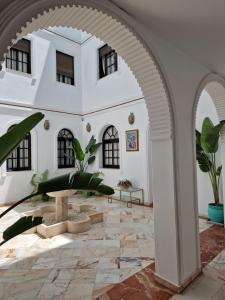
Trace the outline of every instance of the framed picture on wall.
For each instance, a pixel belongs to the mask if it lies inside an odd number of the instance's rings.
[[[126,151],[139,151],[139,130],[137,129],[133,130],[130,130],[126,131]]]

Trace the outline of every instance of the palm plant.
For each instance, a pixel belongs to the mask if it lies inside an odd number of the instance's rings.
[[[219,187],[222,168],[222,165],[217,165],[216,154],[218,150],[219,144],[220,132],[222,128],[225,123],[225,121],[221,121],[218,125],[214,126],[210,118],[206,117],[203,122],[201,134],[197,129],[196,132],[196,150],[198,165],[202,172],[208,173],[210,180],[213,192],[215,205],[219,205]]]
[[[97,178],[94,174],[82,172],[77,172],[72,174],[67,174],[39,183],[37,187],[36,192],[29,195],[20,200],[12,205],[0,214],[0,219],[4,216],[10,211],[20,204],[32,197],[49,193],[50,192],[72,189],[83,190],[96,191],[106,195],[110,195],[114,193],[114,190],[110,187],[102,184],[102,178]],[[0,167],[7,158],[23,139],[28,132],[45,117],[40,113],[36,113],[27,118],[15,126],[9,131],[7,133],[0,137]],[[1,245],[8,241],[10,239],[20,234],[29,229],[42,223],[42,217],[25,216],[21,218],[3,232],[3,240],[0,244]]]
[[[83,150],[78,139],[75,138],[73,141],[72,146],[73,147],[75,163],[77,168],[80,172],[86,172],[89,165],[93,164],[96,158],[95,154],[96,154],[102,143],[97,143],[95,138],[92,136],[88,144],[85,149],[86,150]]]

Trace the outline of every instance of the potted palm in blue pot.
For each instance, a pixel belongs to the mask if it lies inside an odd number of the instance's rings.
[[[216,154],[218,150],[219,146],[220,132],[222,128],[225,123],[225,121],[220,122],[219,124],[215,126],[210,119],[211,118],[206,117],[203,121],[201,133],[196,129],[196,149],[197,159],[199,167],[202,172],[208,173],[210,180],[213,192],[214,198],[214,202],[208,204],[208,219],[213,222],[220,223],[224,223],[224,209],[223,204],[220,203],[219,190],[220,178],[222,169],[222,165],[218,164],[216,158]]]

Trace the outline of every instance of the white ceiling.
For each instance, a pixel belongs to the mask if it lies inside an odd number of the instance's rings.
[[[187,53],[206,66],[212,71],[217,72],[225,76],[225,0],[137,0],[112,0],[113,3],[120,7],[140,22],[151,27],[151,29],[165,39],[167,39],[177,47]]]

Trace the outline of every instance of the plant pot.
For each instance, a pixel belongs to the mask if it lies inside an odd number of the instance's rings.
[[[208,206],[208,219],[213,222],[218,223],[222,223],[223,225],[224,221],[224,208],[223,204],[219,204],[217,205],[213,203],[209,203]]]

